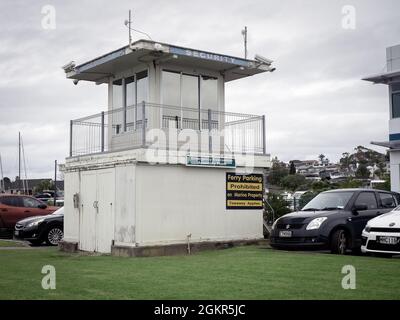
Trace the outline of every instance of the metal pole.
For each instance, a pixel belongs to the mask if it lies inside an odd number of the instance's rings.
[[[5,185],[3,171],[2,163],[1,154],[0,157],[0,166],[1,180],[2,178],[0,186],[1,189],[0,192],[5,192]]]
[[[101,113],[101,152],[104,152],[104,139],[105,141],[104,136],[104,116],[105,114],[103,110]]]
[[[247,27],[246,25],[243,31],[242,31],[244,38],[244,45],[245,59],[247,59]]]
[[[18,165],[18,175],[19,179],[18,186],[19,192],[21,189],[21,136],[20,131],[18,134],[19,142]]]
[[[126,87],[125,78],[122,79],[123,95],[123,132],[126,132],[127,130],[127,96]]]
[[[208,122],[209,138],[209,154],[212,154],[212,144],[211,127],[211,115],[212,117],[211,109],[208,109]]]
[[[54,181],[54,206],[56,206],[57,190],[57,160],[55,160],[55,166]]]
[[[263,115],[262,118],[262,136],[263,150],[263,154],[266,154],[266,144],[265,127],[265,115]]]
[[[128,23],[129,35],[129,44],[130,46],[132,42],[131,31],[131,10],[129,10],[129,19]]]
[[[73,120],[70,120],[70,147],[69,156],[72,157],[72,153],[73,139]]]
[[[146,143],[146,132],[145,115],[145,101],[142,101],[142,147],[145,147]]]

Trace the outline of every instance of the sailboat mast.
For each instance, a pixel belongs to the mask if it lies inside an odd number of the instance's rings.
[[[19,131],[18,136],[18,179],[19,177],[18,188],[20,192],[21,190],[21,134]]]
[[[5,185],[3,171],[2,162],[1,153],[0,155],[0,167],[1,179],[2,179],[1,181],[0,188],[2,192],[5,192]]]

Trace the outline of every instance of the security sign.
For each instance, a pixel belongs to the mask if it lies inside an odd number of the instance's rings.
[[[263,174],[250,174],[244,175],[227,172],[226,175],[226,210],[235,209],[263,209]]]

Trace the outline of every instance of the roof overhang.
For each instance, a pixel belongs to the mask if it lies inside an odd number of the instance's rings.
[[[124,71],[137,65],[152,63],[160,63],[168,61],[178,66],[188,66],[196,68],[217,71],[224,75],[226,82],[250,76],[267,71],[273,71],[276,69],[271,67],[272,61],[267,61],[251,60],[225,55],[176,46],[145,40],[140,40],[129,45],[116,50],[77,66],[73,62],[63,67],[68,79],[91,81],[99,83],[107,82],[108,77],[112,77],[119,72]]]
[[[384,147],[394,150],[400,150],[400,141],[398,140],[394,141],[390,141],[378,142],[375,141],[369,142],[373,145]]]
[[[362,79],[363,80],[372,82],[376,84],[380,84],[379,83],[383,84],[387,84],[392,82],[396,82],[400,81],[400,70],[396,70],[398,71],[393,71],[380,74],[367,77]]]

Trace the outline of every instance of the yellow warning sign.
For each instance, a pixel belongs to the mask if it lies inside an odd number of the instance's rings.
[[[263,174],[253,174],[243,175],[232,173],[226,173],[226,209],[263,209],[263,193],[264,189],[263,184]]]

